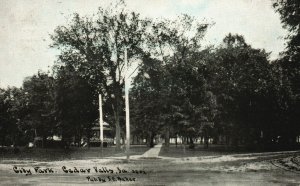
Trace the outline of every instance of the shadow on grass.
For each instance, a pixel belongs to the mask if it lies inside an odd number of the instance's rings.
[[[191,157],[212,156],[219,156],[223,155],[240,154],[252,153],[269,152],[274,152],[290,150],[297,150],[300,148],[286,149],[275,149],[277,150],[271,149],[273,150],[267,149],[262,150],[260,149],[249,149],[245,147],[240,146],[239,148],[227,147],[224,145],[211,145],[207,148],[204,148],[204,145],[201,145],[197,144],[194,149],[190,149],[187,145],[177,145],[177,147],[172,144],[168,147],[167,148],[164,144],[159,154],[159,156],[167,157],[180,158]]]
[[[102,152],[100,147],[91,147],[89,148],[85,147],[83,148],[73,147],[69,149],[49,148],[21,148],[16,152],[13,148],[0,149],[0,160],[22,160],[29,159],[35,161],[49,161],[72,160],[77,160],[90,159],[110,157],[120,157],[126,155],[125,150],[117,150],[114,146],[110,147],[103,148]],[[141,155],[146,152],[149,148],[143,145],[132,145],[130,151],[130,155]]]

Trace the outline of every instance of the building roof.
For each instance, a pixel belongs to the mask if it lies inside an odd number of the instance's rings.
[[[113,129],[109,128],[111,127],[103,126],[103,130],[105,131],[109,131]],[[93,129],[91,130],[100,130],[100,126],[95,126],[91,128]]]

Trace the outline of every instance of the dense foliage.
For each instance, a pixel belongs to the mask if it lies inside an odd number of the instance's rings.
[[[295,144],[296,140],[300,133],[298,123],[300,115],[300,105],[299,26],[299,1],[277,0],[274,4],[275,10],[280,13],[283,25],[290,33],[287,37],[287,47],[280,58],[273,61],[269,61],[269,53],[262,49],[257,49],[248,44],[243,36],[229,33],[219,46],[202,47],[202,38],[212,25],[206,22],[201,22],[188,15],[182,15],[173,20],[155,20],[143,19],[136,13],[127,11],[122,4],[106,10],[101,8],[94,17],[81,17],[75,13],[70,23],[57,27],[51,37],[53,41],[51,46],[61,52],[54,66],[52,75],[40,72],[25,79],[22,88],[0,89],[0,124],[1,144],[6,145],[27,143],[40,136],[44,141],[55,134],[61,136],[66,145],[75,140],[79,144],[83,136],[90,137],[91,129],[98,117],[98,93],[103,95],[105,120],[112,124],[115,132],[117,148],[120,148],[120,140],[124,130],[124,50],[128,51],[129,63],[139,62],[137,74],[134,78],[130,92],[131,129],[133,139],[147,139],[149,146],[153,145],[153,140],[156,135],[162,136],[168,146],[170,138],[180,137],[193,148],[194,139],[201,138],[208,147],[208,140],[233,146],[262,147],[270,147],[277,145]]]

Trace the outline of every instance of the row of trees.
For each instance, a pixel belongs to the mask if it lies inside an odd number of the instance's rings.
[[[140,138],[147,138],[150,143],[156,134],[164,135],[167,146],[170,137],[183,136],[186,142],[192,144],[195,137],[202,137],[208,145],[208,138],[214,138],[214,143],[220,140],[232,145],[244,144],[248,145],[280,143],[293,143],[300,132],[298,125],[300,112],[299,107],[299,20],[299,2],[279,0],[274,3],[274,7],[281,15],[281,20],[291,33],[288,37],[288,47],[279,60],[269,61],[269,53],[263,50],[254,48],[247,43],[243,36],[228,34],[220,46],[201,47],[201,40],[212,24],[200,22],[188,15],[183,15],[174,20],[164,20],[154,21],[142,18],[136,13],[125,10],[123,4],[107,9],[100,8],[94,17],[81,17],[75,13],[69,24],[57,27],[51,37],[53,41],[51,46],[59,50],[60,54],[53,68],[53,75],[40,73],[24,80],[23,88],[9,88],[1,91],[0,131],[2,138],[2,144],[28,142],[35,136],[41,136],[45,139],[55,134],[60,134],[66,142],[73,136],[78,141],[84,136],[89,137],[91,128],[98,116],[98,94],[102,94],[104,101],[105,120],[114,125],[117,148],[120,148],[120,139],[124,130],[124,50],[128,51],[129,64],[139,63],[138,75],[134,78],[130,94],[130,103],[132,130],[132,136]]]
[[[186,52],[186,56],[181,56],[179,62],[171,57],[162,62],[158,60],[147,59],[149,63],[145,63],[135,80],[132,92],[132,103],[133,117],[138,129],[155,133],[163,129],[168,140],[170,132],[172,136],[180,135],[185,137],[193,144],[193,137],[203,137],[208,145],[208,138],[214,138],[215,143],[223,136],[223,141],[229,144],[236,145],[240,143],[252,145],[262,142],[267,144],[281,142],[295,141],[296,137],[299,133],[299,127],[290,118],[293,112],[291,107],[293,103],[292,99],[293,95],[286,76],[282,72],[281,66],[276,62],[271,63],[268,59],[269,54],[263,50],[255,49],[246,43],[242,36],[229,34],[219,47],[196,51]],[[145,79],[145,73],[149,77]]]
[[[20,145],[25,145],[33,141],[35,137],[42,138],[44,143],[47,138],[56,135],[61,135],[66,143],[69,143],[71,138],[75,137],[78,144],[83,136],[89,136],[91,133],[90,129],[97,117],[97,106],[94,102],[94,91],[87,82],[77,75],[72,68],[64,67],[59,69],[56,77],[54,78],[48,74],[41,72],[31,77],[25,78],[22,88],[15,88],[1,89],[1,126],[0,130],[1,134],[1,145],[9,145],[13,144]]]

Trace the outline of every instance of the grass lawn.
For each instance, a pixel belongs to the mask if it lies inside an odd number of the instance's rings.
[[[11,149],[7,149],[4,151],[0,152],[0,161],[9,159],[10,160],[16,159],[18,160],[27,159],[39,161],[49,161],[70,160],[74,159],[78,160],[87,159],[91,159],[105,157],[111,157],[126,156],[125,149],[118,151],[116,150],[115,146],[103,148],[103,154],[100,147],[94,147],[86,148],[88,147],[81,148],[73,147],[69,149],[49,148],[20,148],[20,151],[16,153]],[[130,155],[140,155],[146,152],[150,148],[145,145],[132,145],[130,149]]]
[[[171,145],[169,147],[163,146],[159,154],[159,156],[170,157],[176,158],[191,157],[210,156],[219,155],[223,155],[234,154],[243,152],[244,153],[246,151],[235,151],[231,149],[225,149],[227,148],[221,145],[210,145],[209,148],[204,148],[204,146],[202,145],[195,145],[195,147],[194,149],[190,149],[187,145],[178,144],[177,147],[173,144],[169,144]]]
[[[300,161],[300,153],[287,153],[283,154],[271,153],[232,155],[237,153],[229,151],[224,152],[218,147],[211,146],[208,150],[199,145],[194,150],[186,149],[184,152],[184,147],[171,145],[169,148],[162,147],[160,155],[165,157],[159,157],[155,159],[136,158],[126,162],[124,158],[108,158],[114,156],[114,157],[125,156],[124,151],[117,152],[114,147],[109,147],[104,149],[102,159],[101,157],[101,148],[73,148],[67,152],[62,149],[33,149],[23,150],[18,154],[11,153],[1,154],[2,158],[0,161],[0,185],[85,185],[89,184],[114,185],[202,185],[299,185],[300,181],[299,172],[291,172],[287,165],[298,166]],[[150,148],[143,146],[131,146],[131,155],[141,155]],[[61,167],[65,166],[69,169],[90,169],[90,172],[78,173],[65,173]],[[13,166],[17,166],[19,170],[27,169],[32,171],[32,175],[27,175],[13,172]],[[48,168],[53,169],[54,173],[36,173],[34,167]],[[121,181],[110,181],[112,177],[135,178],[135,182]],[[102,170],[106,169],[114,171],[110,173],[94,171],[94,167]],[[105,183],[97,181],[89,181],[88,177],[97,179],[100,178],[106,181]],[[165,158],[167,157],[179,157],[177,158]],[[119,169],[124,170],[121,174]],[[283,165],[283,169],[278,167]],[[277,164],[274,166],[273,161]],[[19,159],[21,161],[13,161]]]
[[[167,148],[164,144],[159,154],[159,156],[167,157],[180,158],[191,157],[212,156],[219,156],[223,155],[240,154],[251,153],[268,152],[272,152],[272,150],[268,151],[261,151],[257,150],[253,151],[241,147],[238,149],[231,148],[227,148],[223,145],[209,145],[209,148],[204,148],[204,145],[197,144],[194,149],[191,149],[186,145],[178,144],[176,148],[175,144],[170,144],[169,148],[168,146]],[[292,150],[298,150],[296,149],[289,149]]]
[[[43,162],[23,161],[9,162],[5,161],[0,164],[0,185],[82,185],[92,184],[103,185],[179,185],[256,185],[299,185],[300,181],[299,174],[275,167],[268,161],[262,161],[256,157],[248,156],[250,159],[241,158],[235,159],[231,159],[224,161],[220,159],[214,162],[215,158],[205,159],[207,157],[202,157],[204,161],[195,161],[191,158],[161,159],[163,158],[151,159],[144,159],[140,158],[132,160],[128,163],[121,159],[113,159],[75,160],[53,161]],[[85,169],[91,169],[91,173],[63,173],[62,166],[72,169],[75,167]],[[23,174],[17,174],[12,171],[14,164],[20,168],[31,169],[32,175],[26,176]],[[52,168],[55,172],[52,174],[43,174],[35,173],[34,169],[37,165],[43,168]],[[110,177],[135,178],[135,182],[119,181],[110,181]],[[115,171],[112,173],[103,173],[95,172],[93,167],[97,167],[100,169],[104,168]],[[97,181],[94,182],[88,181],[87,177],[106,179],[105,183]],[[146,173],[133,173],[132,170],[139,170]],[[119,173],[118,169],[127,171],[124,173]],[[267,158],[269,160],[275,159],[272,156]],[[286,154],[283,158],[291,156]]]

